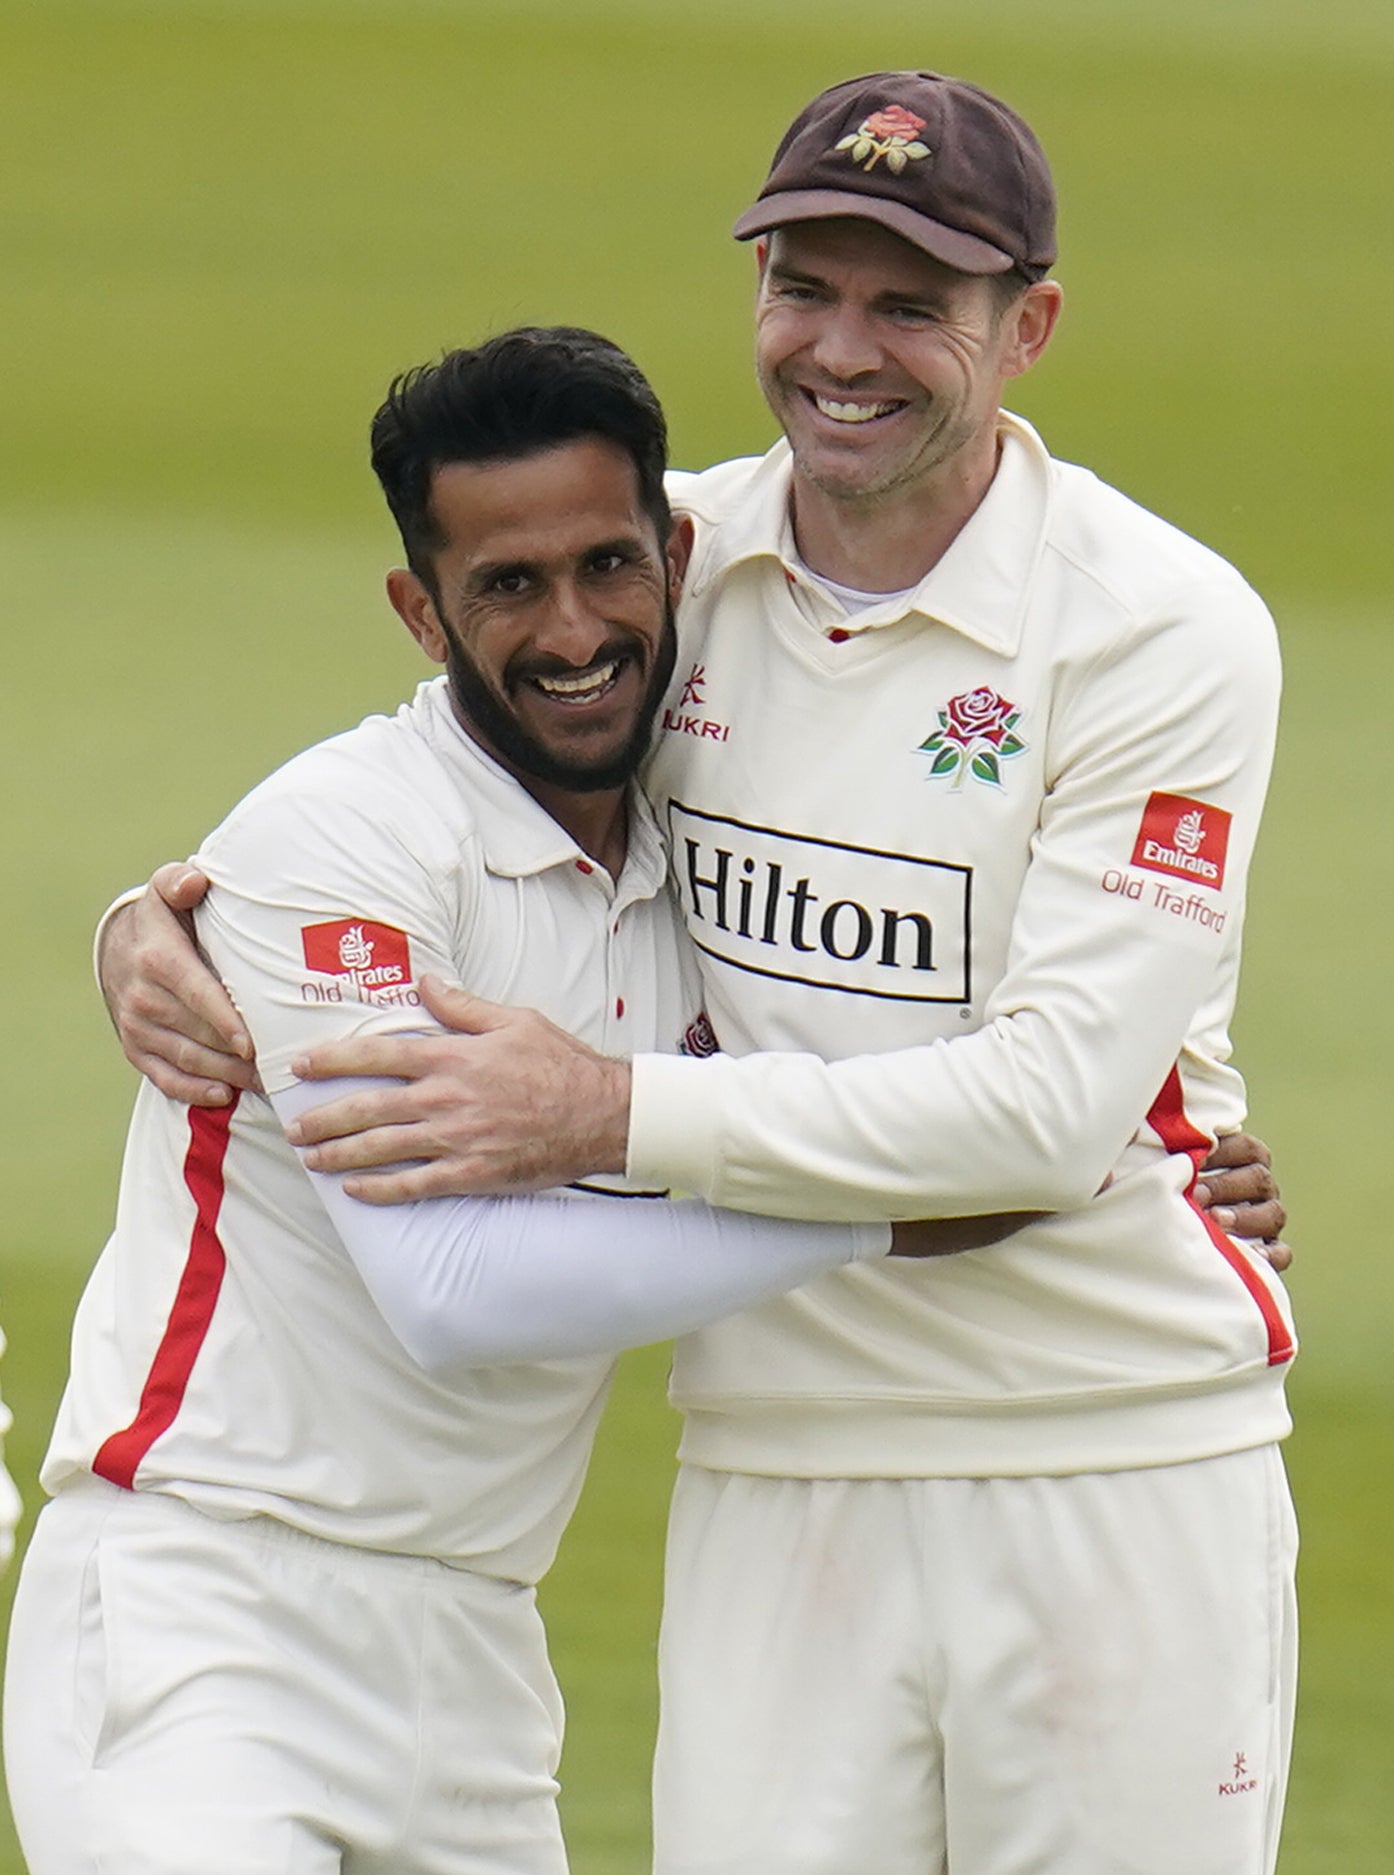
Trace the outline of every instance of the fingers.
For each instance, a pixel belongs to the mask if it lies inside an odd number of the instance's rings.
[[[1213,1211],[1217,1208],[1277,1204],[1279,1191],[1271,1170],[1265,1162],[1240,1163],[1230,1170],[1207,1170],[1193,1188],[1192,1195],[1198,1204]]]
[[[180,931],[175,939],[159,931],[137,944],[130,959],[135,973],[127,993],[127,1021],[152,1015],[193,1043],[250,1061],[254,1054],[253,1044],[240,1015],[220,980],[214,975]]]
[[[127,1059],[164,1094],[187,1105],[203,1107],[219,1107],[228,1105],[236,1091],[252,1086],[252,1078],[235,1084],[220,1075],[218,1070],[184,1069],[171,1065],[167,1043],[162,1046],[166,1052],[125,1047]],[[234,1069],[253,1076],[249,1064],[234,1062]],[[234,1058],[221,1056],[216,1058],[226,1064]]]
[[[233,1090],[226,1082],[195,1077],[172,1068],[164,1057],[159,1054],[126,1049],[127,1060],[163,1094],[187,1106],[215,1108],[228,1105],[233,1096]]]
[[[1240,1167],[1230,1172],[1212,1173],[1194,1187],[1192,1195],[1222,1231],[1248,1239],[1275,1239],[1281,1237],[1288,1217],[1268,1167],[1255,1164]]]
[[[131,909],[119,931],[113,928],[103,957],[103,982],[111,1012],[129,1057],[132,1053],[131,1031],[152,1020],[193,1041],[250,1061],[254,1053],[252,1041],[229,995],[196,950],[184,917],[153,886]],[[201,897],[207,881],[194,868],[164,867],[155,880],[167,874],[191,875]]]
[[[303,1164],[312,1171],[336,1174],[400,1166],[411,1160],[433,1160],[441,1156],[445,1147],[419,1127],[384,1125],[324,1139],[321,1143],[302,1149]]]
[[[499,1026],[516,1012],[472,994],[457,984],[451,984],[430,972],[421,977],[418,987],[423,1005],[446,1028],[462,1033],[482,1033]]]
[[[1287,1223],[1287,1213],[1280,1201],[1275,1199],[1266,1203],[1211,1207],[1209,1214],[1219,1228],[1228,1234],[1248,1240],[1267,1240],[1280,1238]]]
[[[255,1050],[239,1014],[220,982],[209,972],[194,952],[166,951],[160,946],[140,944],[130,955],[131,971],[112,1011],[128,1056],[143,1045],[164,1052],[164,1037],[173,1037],[171,1066],[211,1072],[249,1086],[251,1079],[238,1077],[238,1069],[250,1069]],[[202,1063],[203,1055],[217,1054],[217,1063]],[[186,1059],[189,1050],[201,1051]]]
[[[439,1064],[438,1048],[433,1036],[418,1034],[366,1035],[325,1043],[292,1060],[291,1069],[299,1080],[384,1077],[408,1081],[419,1081]],[[312,1110],[317,1113],[338,1109],[346,1102],[332,1102],[329,1107]],[[388,1090],[378,1090],[378,1094],[353,1097],[375,1100]]]
[[[388,1206],[429,1198],[451,1195],[454,1189],[449,1173],[439,1164],[400,1167],[390,1172],[371,1174],[367,1173],[343,1179],[343,1191],[357,1201],[376,1206]]]
[[[259,1087],[254,1063],[230,1054],[224,1050],[195,1042],[177,1030],[146,1019],[122,1029],[122,1043],[127,1059],[162,1092],[185,1103],[200,1106],[226,1106],[236,1090],[249,1091]]]
[[[1217,1139],[1213,1150],[1202,1168],[1203,1175],[1214,1171],[1256,1164],[1265,1167],[1271,1166],[1271,1152],[1262,1140],[1246,1133],[1235,1133],[1222,1136]]]
[[[218,978],[200,964],[183,978],[176,991],[193,1021],[195,1039],[204,1031],[211,1031],[218,1041],[214,1044],[248,1063],[254,1059],[254,1045],[238,1011]]]
[[[1268,1166],[1240,1166],[1236,1172],[1208,1172],[1190,1192],[1196,1203],[1208,1211],[1229,1207],[1260,1204],[1278,1204],[1278,1188]]]
[[[199,904],[207,893],[209,881],[206,875],[187,862],[170,862],[158,868],[149,881],[151,889],[175,912],[188,912]]]
[[[1271,1168],[1271,1154],[1263,1141],[1242,1132],[1220,1138],[1191,1194],[1220,1229],[1255,1245],[1278,1272],[1290,1267],[1293,1251],[1281,1238],[1288,1219]]]

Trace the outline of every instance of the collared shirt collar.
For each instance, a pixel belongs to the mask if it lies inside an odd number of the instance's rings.
[[[1033,573],[1045,541],[1051,494],[1050,459],[1039,436],[1027,422],[1004,411],[998,420],[1002,449],[997,472],[982,502],[940,560],[906,599],[847,620],[851,633],[897,622],[913,612],[955,630],[993,651],[1008,656],[1018,650]],[[694,597],[742,563],[763,558],[777,562],[788,580],[797,583],[805,578],[793,535],[790,507],[792,455],[783,439],[760,461],[741,511],[721,520],[714,552],[701,555],[690,586]]]
[[[605,873],[519,782],[466,733],[451,707],[445,676],[421,684],[411,708],[421,713],[427,741],[462,783],[477,806],[476,829],[485,864],[498,877],[528,877],[558,866],[574,866],[605,881]],[[662,886],[666,876],[666,852],[649,804],[636,786],[629,790],[629,841],[625,865],[614,889],[617,901],[652,897]]]

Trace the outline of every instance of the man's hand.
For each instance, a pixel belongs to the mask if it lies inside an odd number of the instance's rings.
[[[1271,1171],[1271,1155],[1265,1142],[1243,1132],[1220,1137],[1192,1192],[1193,1199],[1207,1211],[1221,1230],[1240,1238],[1253,1241],[1277,1271],[1287,1270],[1292,1260],[1292,1250],[1281,1238],[1288,1218]]]
[[[164,1093],[193,1106],[226,1106],[236,1090],[257,1086],[252,1042],[225,989],[199,956],[193,937],[192,910],[205,896],[209,881],[199,870],[180,862],[159,868],[140,899],[114,914],[104,933],[98,962],[101,990],[127,1059]]]
[[[420,987],[424,1006],[451,1035],[369,1037],[324,1045],[292,1064],[302,1080],[387,1077],[398,1085],[357,1092],[303,1113],[288,1132],[312,1170],[349,1174],[344,1189],[366,1203],[393,1204],[448,1194],[484,1194],[553,1187],[593,1173],[622,1173],[626,1162],[630,1077],[627,1063],[600,1055],[535,1012],[495,1005],[425,976]],[[1255,1242],[1280,1272],[1291,1263],[1292,1250],[1280,1239],[1286,1220],[1265,1143],[1244,1133],[1220,1139],[1193,1194],[1224,1230]],[[980,1220],[938,1223],[939,1238],[920,1243],[907,1233],[900,1255],[946,1254],[996,1238],[956,1239],[953,1231],[982,1231]],[[998,1238],[1024,1221],[1017,1217],[995,1231]]]
[[[628,1064],[599,1054],[534,1011],[495,1005],[427,976],[419,984],[424,1007],[453,1033],[439,1036],[370,1036],[321,1045],[291,1065],[302,1080],[389,1076],[399,1085],[356,1092],[302,1114],[287,1131],[312,1171],[363,1173],[344,1181],[344,1190],[364,1202],[389,1205],[439,1195],[505,1193],[559,1186],[591,1173],[623,1173],[627,1151],[630,1075]]]

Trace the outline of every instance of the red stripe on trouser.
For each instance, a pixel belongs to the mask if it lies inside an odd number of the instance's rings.
[[[184,1180],[196,1206],[188,1254],[168,1320],[144,1386],[136,1416],[130,1424],[107,1439],[93,1460],[93,1471],[124,1488],[132,1488],[136,1470],[153,1443],[170,1427],[180,1408],[192,1369],[210,1324],[225,1270],[225,1254],[216,1229],[224,1191],[223,1169],[237,1096],[223,1109],[190,1109],[190,1142],[184,1164]]]
[[[1178,1066],[1174,1066],[1146,1119],[1169,1151],[1182,1153],[1191,1158],[1194,1169],[1185,1194],[1216,1248],[1239,1277],[1260,1310],[1267,1332],[1269,1365],[1281,1364],[1291,1359],[1294,1351],[1290,1332],[1271,1293],[1235,1243],[1213,1221],[1209,1214],[1194,1203],[1191,1193],[1211,1143],[1186,1116]]]

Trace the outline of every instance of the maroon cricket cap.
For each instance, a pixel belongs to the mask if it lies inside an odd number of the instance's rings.
[[[864,218],[885,227],[955,270],[977,275],[1000,274],[1014,267],[1033,279],[1042,276],[1056,260],[1054,187],[1045,154],[1027,124],[1004,103],[969,82],[932,73],[905,71],[875,74],[843,82],[821,93],[800,114],[782,139],[757,202],[737,220],[733,232],[741,241],[786,224],[838,217]]]

